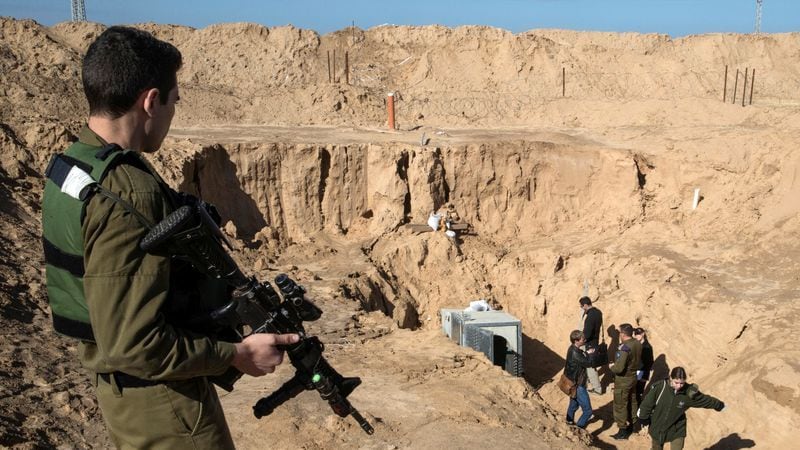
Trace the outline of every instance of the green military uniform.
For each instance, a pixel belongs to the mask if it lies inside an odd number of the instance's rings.
[[[610,370],[615,374],[613,411],[615,421],[620,430],[625,430],[632,426],[636,418],[637,404],[635,395],[636,389],[636,372],[640,366],[642,348],[640,343],[632,337],[620,344],[616,353],[615,361]]]
[[[233,343],[219,341],[207,333],[192,331],[178,326],[180,319],[193,314],[201,299],[194,304],[175,294],[175,267],[168,257],[145,254],[137,245],[148,229],[116,202],[98,194],[89,201],[82,225],[85,270],[83,284],[94,340],[81,342],[79,352],[83,365],[96,374],[97,397],[113,442],[118,448],[209,449],[233,448],[232,440],[214,387],[205,378],[228,370],[235,353]],[[102,182],[103,186],[128,202],[152,223],[157,223],[175,208],[170,191],[146,163],[134,154],[137,164],[122,163],[111,168]],[[87,127],[81,132],[79,145],[101,147],[107,144]]]
[[[683,448],[683,443],[686,436],[686,426],[687,422],[685,412],[690,408],[707,408],[719,411],[724,407],[724,403],[716,398],[701,393],[696,385],[686,384],[677,393],[670,385],[667,379],[653,384],[648,393],[645,397],[639,410],[638,415],[641,420],[650,420],[649,433],[652,439],[652,449],[661,450],[668,441],[672,450],[679,450]]]

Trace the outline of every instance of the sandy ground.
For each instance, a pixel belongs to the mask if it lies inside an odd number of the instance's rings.
[[[182,99],[171,135],[152,161],[171,184],[217,204],[239,248],[236,255],[243,267],[265,280],[285,271],[306,286],[325,314],[307,328],[326,343],[326,357],[342,374],[363,379],[350,400],[376,428],[374,436],[365,435],[352,419],[338,419],[314,392],[304,393],[260,421],[252,416],[251,405],[292,376],[288,364],[267,378],[244,378],[222,402],[239,448],[479,448],[502,445],[524,448],[648,448],[648,437],[638,434],[626,442],[613,441],[612,394],[592,398],[596,416],[584,433],[563,424],[566,400],[553,384],[563,368],[569,332],[578,325],[578,299],[585,289],[605,313],[608,343],[616,343],[615,328],[624,321],[647,328],[656,355],[655,380],[680,364],[702,391],[726,401],[726,411],[690,410],[687,449],[793,448],[790,433],[800,425],[798,352],[790,334],[800,315],[800,158],[799,35],[704,35],[672,40],[668,36],[535,30],[517,35],[486,27],[381,27],[324,35],[288,27],[269,29],[251,24],[217,25],[203,29],[148,24],[140,25],[179,46],[186,62],[179,75]],[[50,155],[74,140],[86,113],[79,82],[80,56],[102,25],[63,23],[47,29],[34,22],[0,18],[0,323],[5,343],[0,349],[0,445],[17,448],[107,448],[109,444],[87,374],[78,365],[75,344],[53,333],[44,289],[40,237],[41,173]],[[441,335],[438,311],[483,298],[522,321],[524,377],[514,378],[472,350],[457,346]],[[451,202],[471,231],[454,241],[439,232],[417,233],[411,227]],[[325,56],[333,49],[350,52],[349,85],[340,60],[335,81],[330,81]],[[397,92],[397,130],[386,130],[385,94]],[[749,88],[733,73],[756,68],[755,83]],[[694,189],[701,189],[699,207],[692,209]]]

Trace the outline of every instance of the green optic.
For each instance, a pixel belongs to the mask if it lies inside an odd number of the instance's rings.
[[[312,378],[312,382],[317,383],[321,380],[321,376],[318,374],[314,374]]]

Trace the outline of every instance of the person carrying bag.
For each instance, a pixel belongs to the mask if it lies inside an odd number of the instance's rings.
[[[587,378],[586,369],[593,364],[593,349],[589,349],[588,353],[581,349],[585,344],[585,338],[581,330],[575,330],[570,333],[570,346],[567,353],[565,367],[558,384],[560,389],[570,397],[566,418],[567,423],[584,429],[593,413],[586,385]],[[574,420],[574,414],[580,406],[582,414],[576,424]]]

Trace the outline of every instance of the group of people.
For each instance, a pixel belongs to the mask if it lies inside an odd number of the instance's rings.
[[[593,414],[589,393],[603,395],[603,389],[599,371],[607,368],[614,378],[613,416],[619,430],[611,437],[618,441],[628,439],[637,423],[643,428],[647,428],[652,440],[652,449],[661,449],[669,442],[671,450],[682,450],[686,433],[686,420],[685,411],[691,408],[707,408],[722,411],[725,403],[715,398],[701,393],[695,385],[688,383],[685,369],[678,367],[672,368],[668,380],[653,381],[645,394],[654,363],[654,354],[644,329],[634,327],[628,323],[620,324],[617,328],[619,335],[619,343],[610,363],[604,335],[602,311],[593,306],[590,298],[584,295],[580,300],[582,329],[573,330],[570,334],[570,345],[567,353],[564,374],[576,385],[575,394],[571,396],[566,415],[567,423],[582,428],[586,427]],[[575,415],[580,407],[581,415],[575,422]]]

